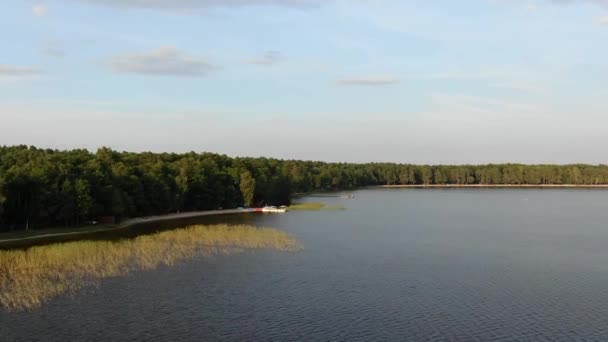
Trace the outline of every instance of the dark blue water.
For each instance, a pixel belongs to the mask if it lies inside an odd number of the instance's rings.
[[[299,212],[254,217],[254,223],[288,230],[303,244],[304,250],[294,254],[264,251],[194,260],[176,266],[105,281],[97,288],[55,300],[38,310],[25,313],[0,312],[0,341],[425,341],[608,341],[608,190],[413,190],[358,190],[355,199],[322,198],[325,202],[345,204],[347,211]]]

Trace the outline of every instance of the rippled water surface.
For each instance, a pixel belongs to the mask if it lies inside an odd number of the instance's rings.
[[[398,341],[608,341],[608,190],[410,190],[358,190],[354,199],[322,198],[326,202],[347,206],[346,211],[292,212],[280,215],[249,216],[231,219],[284,229],[299,239],[305,249],[299,253],[258,252],[193,260],[179,265],[105,281],[97,288],[55,300],[36,311],[21,313],[0,312],[0,341]]]

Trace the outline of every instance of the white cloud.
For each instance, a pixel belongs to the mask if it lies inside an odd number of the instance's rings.
[[[382,77],[375,76],[370,77],[362,77],[346,78],[338,80],[338,84],[342,85],[351,86],[380,86],[391,85],[400,83],[400,79],[395,77],[389,76],[380,76]]]
[[[63,57],[65,56],[67,52],[66,51],[65,42],[61,40],[55,39],[51,39],[53,40],[48,40],[43,43],[40,49],[42,53],[46,54],[47,55],[55,57]]]
[[[146,9],[171,10],[191,10],[218,7],[229,7],[258,6],[262,5],[300,8],[304,8],[317,7],[332,0],[76,0],[82,2],[92,4],[116,7]]]
[[[284,57],[280,52],[276,51],[267,51],[265,54],[259,57],[253,59],[249,61],[250,64],[254,64],[258,65],[267,66],[275,65],[279,63],[283,60],[284,60]]]
[[[37,5],[31,8],[34,15],[40,17],[44,16],[48,13],[48,9],[46,6],[42,5]]]
[[[219,68],[203,60],[184,56],[174,47],[163,47],[147,53],[137,53],[113,57],[110,61],[110,66],[114,71],[122,73],[130,73],[146,75],[177,76],[182,77],[205,77],[211,72]]]
[[[533,3],[531,3],[527,5],[526,8],[529,11],[536,11],[538,8],[537,4]]]
[[[42,73],[42,71],[36,68],[30,67],[20,66],[16,66],[0,65],[0,78],[5,77],[11,77],[11,78],[37,75]]]
[[[608,25],[608,15],[606,16],[600,17],[599,20],[600,24],[604,25]]]
[[[590,3],[597,4],[603,6],[608,6],[608,0],[549,0],[553,3],[558,4],[579,4]]]
[[[492,120],[499,119],[503,120],[507,119],[509,120],[529,118],[543,118],[550,119],[553,112],[547,111],[537,103],[520,102],[515,100],[473,95],[442,93],[435,93],[430,96],[432,107],[432,111],[426,116],[434,119],[479,120]]]
[[[487,80],[499,78],[503,77],[505,73],[499,72],[473,71],[469,72],[462,72],[458,71],[456,72],[436,73],[429,75],[429,79],[440,80]]]

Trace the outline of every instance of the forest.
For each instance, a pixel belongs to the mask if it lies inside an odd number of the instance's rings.
[[[114,217],[119,221],[124,218],[190,211],[268,205],[288,204],[292,195],[316,191],[343,190],[378,185],[473,184],[528,184],[533,185],[556,184],[591,185],[608,184],[608,165],[532,165],[510,164],[466,165],[423,165],[384,163],[369,163],[363,164],[233,157],[211,153],[142,153],[120,152],[105,147],[93,152],[82,149],[64,151],[26,146],[0,146],[0,230],[52,227],[78,226],[101,217]]]

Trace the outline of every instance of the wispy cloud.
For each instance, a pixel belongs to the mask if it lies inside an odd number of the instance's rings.
[[[174,76],[183,77],[205,77],[211,72],[220,68],[203,60],[184,56],[174,47],[164,47],[147,53],[137,53],[113,57],[110,61],[110,65],[113,70],[122,73],[129,73],[147,75]]]
[[[604,25],[608,25],[608,15],[606,16],[600,17],[599,20],[600,24]]]
[[[36,16],[40,17],[44,16],[48,13],[48,9],[46,6],[42,5],[36,5],[32,7],[32,13]]]
[[[511,111],[517,111],[526,114],[538,111],[539,107],[535,104],[531,103],[519,102],[514,100],[482,96],[461,94],[437,93],[433,93],[430,97],[434,104],[448,108],[461,108],[463,107],[473,109],[478,112],[489,112],[498,110]]]
[[[400,83],[400,79],[396,77],[388,76],[383,76],[377,77],[361,77],[345,78],[338,80],[338,84],[348,86],[381,86],[392,85]]]
[[[466,122],[493,122],[491,121],[504,122],[522,120],[529,120],[552,119],[552,115],[557,115],[555,111],[538,102],[521,99],[470,94],[448,93],[439,92],[430,94],[427,108],[418,114],[426,119]]]
[[[231,7],[254,6],[266,5],[269,6],[277,6],[297,8],[306,8],[317,7],[325,3],[331,2],[333,0],[75,0],[77,1],[92,4],[117,7],[145,9],[174,10],[192,10],[217,7]]]
[[[53,39],[51,40],[47,40],[43,42],[40,48],[41,52],[47,55],[55,57],[63,57],[67,54],[65,43],[64,41],[57,39]]]
[[[508,90],[515,91],[523,93],[538,94],[543,93],[546,89],[539,84],[532,82],[521,81],[515,80],[510,81],[506,80],[501,82],[499,81],[495,83],[488,83],[487,86],[491,88],[505,89]]]
[[[268,51],[263,55],[250,60],[249,63],[252,64],[264,66],[268,66],[275,65],[279,63],[284,60],[284,57],[280,52],[276,51]]]
[[[434,80],[487,80],[502,77],[504,76],[504,73],[492,72],[485,72],[473,71],[471,72],[458,72],[436,73],[432,74],[427,77]]]
[[[608,7],[608,0],[550,0],[551,3],[558,4],[579,4],[590,3]]]
[[[526,9],[529,11],[536,11],[538,8],[537,4],[533,3],[528,3],[530,4],[526,5]]]
[[[486,70],[474,70],[447,72],[432,73],[421,78],[439,82],[457,82],[463,84],[474,84],[478,86],[514,90],[512,91],[540,94],[546,90],[546,77],[541,75],[535,74],[533,70],[525,71],[513,69],[493,70],[490,69]]]
[[[18,66],[0,65],[0,78],[5,77],[21,77],[38,75],[42,73],[42,70],[32,67],[22,66]]]
[[[526,10],[533,11],[540,10],[542,6],[549,5],[577,5],[592,4],[601,6],[608,7],[608,0],[489,0],[495,3],[508,5],[509,4],[516,4],[524,6]]]

